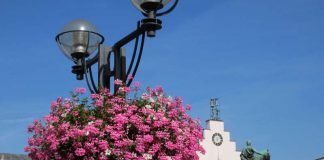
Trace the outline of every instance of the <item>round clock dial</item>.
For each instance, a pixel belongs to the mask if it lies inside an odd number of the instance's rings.
[[[221,134],[219,133],[214,133],[212,137],[213,144],[214,143],[216,146],[220,146],[222,143],[223,142],[223,138]]]

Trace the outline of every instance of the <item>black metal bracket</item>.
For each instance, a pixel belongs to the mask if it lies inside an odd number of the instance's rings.
[[[78,80],[83,80],[84,78],[84,70],[82,65],[76,65],[72,66],[72,73],[76,74],[77,81]]]
[[[76,52],[71,54],[72,58],[76,61],[74,61],[76,65],[72,66],[72,73],[76,74],[77,81],[78,80],[82,80],[84,79],[84,75],[85,71],[84,70],[84,66],[83,62],[82,62],[84,58],[89,56],[89,54],[85,53]]]
[[[152,18],[146,18],[142,20],[141,21],[141,27],[143,27],[143,29],[147,31],[148,38],[149,37],[155,37],[155,32],[156,30],[160,30],[162,27],[162,21],[160,19]]]
[[[106,46],[102,44],[99,45],[98,53],[90,59],[86,60],[84,59],[90,55],[82,54],[82,55],[77,53],[72,55],[75,60],[76,65],[72,66],[72,72],[77,75],[77,79],[80,80],[84,79],[84,74],[87,81],[87,85],[92,93],[97,92],[102,88],[106,88],[110,89],[111,77],[114,77],[114,80],[118,79],[121,80],[128,86],[131,84],[132,80],[127,81],[127,74],[130,74],[131,70],[133,69],[132,76],[134,77],[137,71],[143,51],[146,32],[148,37],[154,37],[156,30],[160,30],[162,27],[162,20],[158,19],[153,16],[142,19],[138,24],[137,29],[124,37],[118,41],[111,47]],[[136,39],[133,56],[131,60],[131,64],[127,70],[126,63],[126,54],[125,50],[123,46],[134,40]],[[98,62],[98,85],[95,84],[93,80],[91,67]],[[136,63],[134,63],[138,45],[138,41],[140,36],[142,36],[139,53],[137,57]],[[114,55],[114,67],[112,71],[109,64],[111,64],[110,59],[112,52]],[[114,88],[115,94],[119,86],[115,86]],[[90,77],[91,78],[87,77],[89,72]],[[133,64],[135,64],[134,70]]]
[[[113,46],[113,50],[115,50],[122,47],[123,46],[136,38],[145,32],[147,32],[153,30],[158,30],[162,28],[162,21],[156,18],[145,18],[140,21],[140,25],[137,29],[126,36],[120,40],[116,42]]]

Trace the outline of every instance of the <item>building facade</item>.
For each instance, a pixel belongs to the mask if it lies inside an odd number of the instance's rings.
[[[211,102],[211,116],[210,120],[207,120],[207,125],[203,132],[204,139],[199,143],[202,145],[206,152],[204,155],[199,153],[198,154],[200,158],[198,159],[203,160],[240,160],[240,153],[236,148],[236,144],[235,142],[231,140],[230,134],[231,133],[224,130],[224,122],[220,119],[219,114],[220,112],[218,108],[219,104],[218,103],[218,99],[212,99]]]

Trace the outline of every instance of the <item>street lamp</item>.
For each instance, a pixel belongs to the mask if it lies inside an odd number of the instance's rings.
[[[156,17],[158,17],[170,13],[177,5],[179,0],[175,0],[172,6],[168,9],[162,12],[157,12],[166,6],[171,0],[131,0],[132,4],[146,17],[137,23],[137,29],[124,37],[112,46],[103,45],[104,38],[101,34],[97,33],[95,26],[88,22],[83,20],[76,20],[71,22],[64,27],[63,32],[58,34],[55,39],[60,48],[66,57],[73,61],[76,64],[72,66],[72,73],[76,74],[77,80],[83,80],[85,77],[89,90],[93,93],[98,93],[101,87],[111,89],[110,82],[111,77],[114,77],[114,80],[118,79],[123,81],[128,86],[132,83],[132,79],[125,78],[129,75],[134,77],[137,71],[141,59],[146,35],[149,37],[155,37],[156,31],[162,28],[162,21]],[[126,69],[126,54],[123,46],[127,44],[135,39],[135,44],[132,57],[130,63]],[[91,69],[94,64],[98,64],[98,84],[96,85],[93,78]],[[113,69],[110,68],[110,59],[112,54],[114,58],[113,63]],[[115,84],[114,91],[116,92],[118,88]],[[96,51],[98,52],[93,56],[89,56]],[[140,36],[141,38],[140,45],[139,42]]]

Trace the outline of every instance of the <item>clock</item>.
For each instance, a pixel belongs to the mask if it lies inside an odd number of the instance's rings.
[[[212,137],[212,139],[213,143],[217,146],[220,146],[223,142],[223,138],[221,134],[219,133],[214,133]]]

